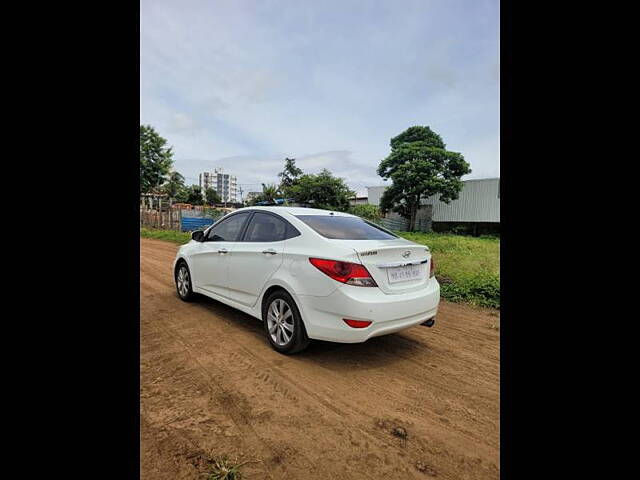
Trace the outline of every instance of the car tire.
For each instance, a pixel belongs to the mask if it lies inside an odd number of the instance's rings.
[[[192,279],[189,268],[185,261],[181,261],[176,268],[174,278],[178,295],[180,299],[186,302],[192,302],[195,298],[195,294],[192,289]]]
[[[262,317],[264,330],[267,338],[272,347],[277,351],[284,354],[291,354],[299,352],[305,349],[309,344],[311,340],[308,338],[306,330],[297,306],[291,295],[287,292],[283,290],[277,290],[269,295],[263,305]]]

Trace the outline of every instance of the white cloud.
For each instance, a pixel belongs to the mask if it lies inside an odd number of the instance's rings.
[[[171,119],[171,129],[178,132],[183,131],[189,131],[197,128],[197,124],[193,118],[187,114],[183,113],[175,113]]]
[[[498,80],[495,74],[498,63],[498,2],[429,2],[404,0],[400,9],[393,2],[369,3],[348,0],[331,2],[246,1],[188,2],[142,0],[141,9],[141,36],[140,121],[151,124],[174,146],[175,168],[194,179],[199,171],[221,166],[238,176],[239,183],[248,185],[275,181],[286,156],[297,158],[301,169],[314,173],[325,167],[342,177],[355,189],[384,183],[376,173],[377,164],[389,153],[389,139],[413,124],[429,125],[442,135],[450,149],[462,152],[475,170],[493,176],[499,173],[499,111]]]

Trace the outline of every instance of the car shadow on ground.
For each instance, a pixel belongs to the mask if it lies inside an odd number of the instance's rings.
[[[305,350],[288,357],[283,355],[283,359],[294,358],[298,361],[313,362],[318,363],[325,367],[343,370],[347,368],[371,369],[401,361],[408,356],[414,355],[418,349],[423,357],[425,353],[429,354],[429,348],[424,340],[420,341],[409,335],[406,331],[372,338],[363,343],[339,343],[317,340],[313,340]],[[208,297],[200,296],[196,302],[217,317],[222,318],[235,327],[242,329],[264,345],[268,345],[261,321],[247,314]],[[416,326],[411,328],[428,328],[421,326]]]

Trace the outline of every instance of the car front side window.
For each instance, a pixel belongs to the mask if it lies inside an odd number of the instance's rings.
[[[209,242],[214,241],[237,241],[242,231],[244,225],[250,214],[248,213],[241,213],[233,215],[228,218],[222,219],[218,225],[214,225],[209,231],[205,241]]]
[[[273,215],[258,212],[253,217],[247,229],[244,239],[247,242],[274,242],[284,240],[287,232],[287,224],[282,220]]]

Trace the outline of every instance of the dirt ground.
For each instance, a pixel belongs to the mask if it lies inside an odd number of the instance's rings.
[[[499,312],[442,302],[434,328],[418,326],[393,335],[375,338],[363,344],[339,344],[316,341],[305,351],[293,356],[280,355],[269,347],[258,320],[210,299],[185,304],[177,298],[170,267],[178,246],[157,240],[141,239],[141,392],[141,479],[204,479],[210,456],[225,455],[249,462],[242,467],[245,479],[432,479],[499,479],[499,332],[495,327]]]

